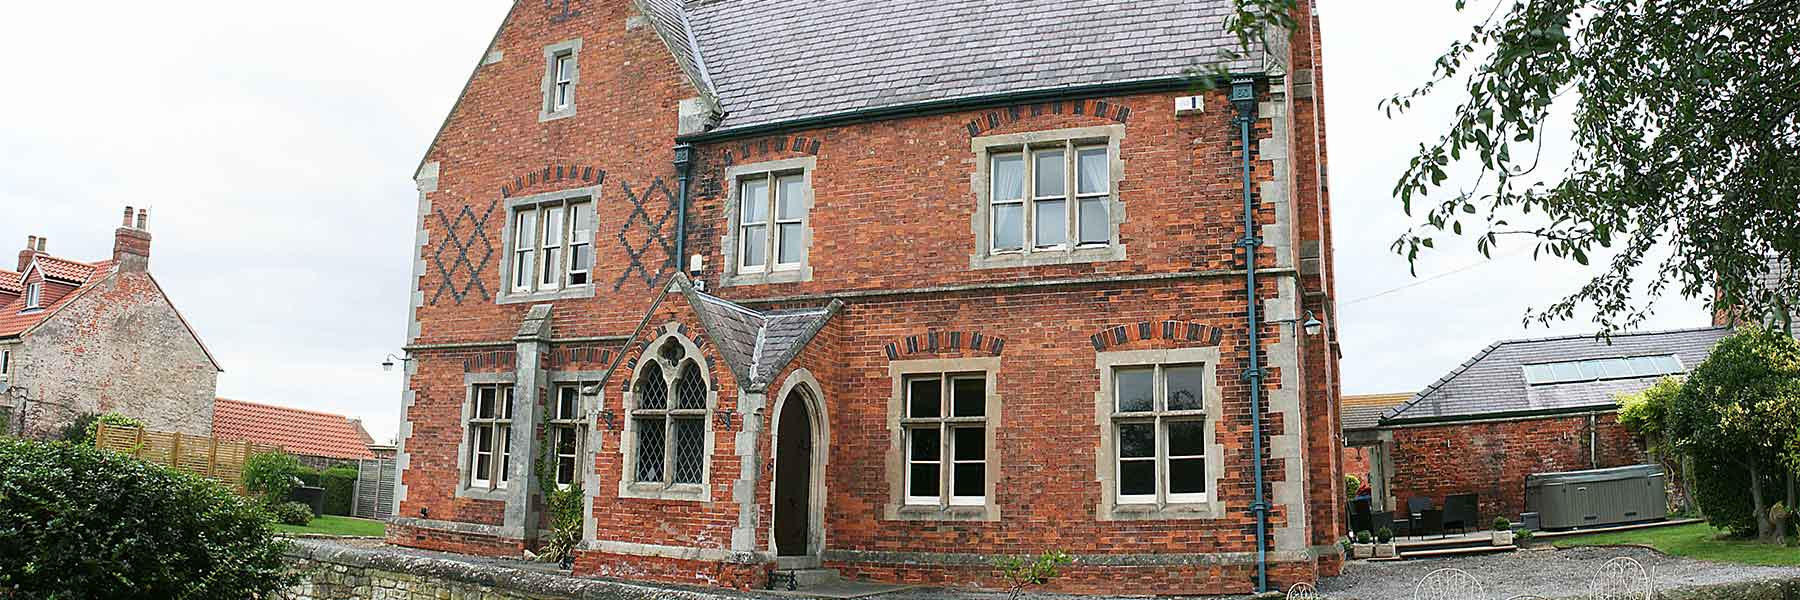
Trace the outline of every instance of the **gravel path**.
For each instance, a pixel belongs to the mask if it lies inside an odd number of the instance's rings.
[[[1462,569],[1476,576],[1486,588],[1487,598],[1500,600],[1528,593],[1554,598],[1578,597],[1584,595],[1594,575],[1607,560],[1622,556],[1638,559],[1649,571],[1657,589],[1662,590],[1782,578],[1800,578],[1800,568],[1753,567],[1669,557],[1646,549],[1630,548],[1578,548],[1566,550],[1541,549],[1474,557],[1380,563],[1359,562],[1347,565],[1343,576],[1324,581],[1319,589],[1335,600],[1404,600],[1412,597],[1413,587],[1432,571],[1447,568]]]

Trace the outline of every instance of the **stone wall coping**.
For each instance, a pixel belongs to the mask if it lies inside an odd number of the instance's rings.
[[[290,559],[353,568],[380,571],[413,578],[425,578],[483,586],[523,595],[588,600],[715,600],[725,598],[755,598],[747,595],[723,591],[687,589],[575,577],[557,572],[548,572],[508,565],[502,560],[460,556],[392,548],[364,548],[335,544],[326,540],[298,539],[287,552]]]

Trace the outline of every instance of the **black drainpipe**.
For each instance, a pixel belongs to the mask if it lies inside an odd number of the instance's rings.
[[[1244,236],[1236,245],[1244,250],[1246,277],[1249,365],[1243,376],[1249,383],[1252,423],[1252,450],[1254,470],[1254,493],[1251,508],[1256,518],[1257,562],[1256,591],[1262,593],[1269,591],[1267,577],[1267,554],[1268,506],[1265,501],[1265,479],[1263,454],[1262,397],[1263,371],[1260,358],[1259,303],[1257,291],[1257,275],[1256,252],[1263,242],[1256,234],[1252,172],[1252,128],[1257,116],[1254,81],[1246,77],[1232,80],[1230,98],[1238,113],[1235,123],[1238,127],[1243,156],[1241,169],[1243,204]]]
[[[677,170],[677,191],[678,199],[674,262],[678,273],[686,273],[688,268],[686,250],[686,224],[689,199],[689,184],[692,165],[692,145],[678,142],[674,148],[674,165]]]

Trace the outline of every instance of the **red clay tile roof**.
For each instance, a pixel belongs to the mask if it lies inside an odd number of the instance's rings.
[[[39,255],[36,259],[36,264],[44,273],[47,278],[80,284],[89,281],[91,275],[97,271],[96,266],[81,262],[45,255]]]
[[[242,440],[281,447],[291,454],[350,460],[375,458],[351,421],[342,415],[218,398],[214,404],[213,437],[225,440]]]
[[[22,274],[2,269],[0,269],[0,291],[9,292],[13,294],[18,294],[23,292],[22,279]]]
[[[52,267],[67,276],[80,271],[80,278],[71,280],[79,286],[38,310],[26,312],[24,294],[0,306],[0,338],[13,337],[25,332],[55,313],[65,305],[82,296],[113,272],[114,262],[109,260],[90,264],[39,255],[35,262],[39,270],[49,274]],[[57,263],[54,267],[49,266],[52,262]],[[33,268],[27,267],[28,274]]]

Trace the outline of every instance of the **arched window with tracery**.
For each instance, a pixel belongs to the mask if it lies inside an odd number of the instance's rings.
[[[665,487],[704,484],[707,471],[707,428],[711,405],[710,387],[704,371],[684,340],[669,336],[644,357],[633,386],[633,400],[631,415],[635,444],[632,473],[636,484],[659,484]]]

